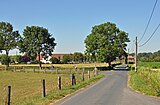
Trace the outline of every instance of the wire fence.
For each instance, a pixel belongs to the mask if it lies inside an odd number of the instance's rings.
[[[38,98],[41,98],[42,94],[42,79],[45,79],[46,83],[45,84],[46,90],[45,88],[46,94],[57,92],[58,89],[59,91],[58,84],[58,76],[61,76],[62,85],[61,83],[62,90],[63,89],[70,87],[72,84],[72,74],[75,74],[76,79],[76,83],[79,83],[83,81],[82,78],[82,72],[84,72],[84,76],[85,80],[88,80],[88,68],[87,70],[81,69],[61,69],[63,70],[57,69],[46,69],[39,70],[38,68],[16,67],[11,67],[6,71],[1,71],[0,74],[1,75],[0,82],[0,104],[3,105],[8,105],[7,98],[8,100],[7,92],[7,88],[10,84],[11,88],[11,105],[16,105],[31,104],[35,102]],[[93,69],[92,70],[90,73],[90,77],[94,77],[95,73]]]

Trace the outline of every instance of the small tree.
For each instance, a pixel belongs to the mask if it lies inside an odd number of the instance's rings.
[[[6,52],[7,58],[6,56],[6,61],[9,61],[9,56],[8,58],[9,52],[9,51],[17,47],[19,42],[21,38],[21,37],[18,31],[13,31],[13,27],[10,23],[6,22],[0,22],[0,50],[5,50]],[[9,62],[5,64],[7,65],[8,66],[9,66]]]
[[[72,62],[72,55],[71,54],[69,55],[64,55],[62,59],[62,63],[66,64]]]
[[[82,63],[83,61],[83,54],[79,52],[75,52],[73,55],[73,59],[75,63]]]
[[[8,65],[6,64],[10,63],[10,57],[4,54],[2,54],[0,58],[2,59],[0,59],[2,64],[3,65]]]
[[[60,62],[60,60],[55,57],[53,57],[49,60],[53,63],[51,64],[59,64]]]
[[[48,29],[42,27],[36,26],[28,26],[24,29],[23,36],[23,40],[21,42],[20,47],[20,51],[22,52],[26,52],[29,57],[33,59],[34,58],[35,60],[37,55],[39,57],[38,61],[39,59],[39,65],[41,69],[41,67],[40,56],[42,52],[42,55],[51,54],[53,52],[55,45],[56,47],[55,38],[52,37],[52,33],[51,35],[48,31]]]

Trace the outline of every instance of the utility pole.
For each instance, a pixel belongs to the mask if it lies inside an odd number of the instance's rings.
[[[138,58],[137,57],[138,50],[137,46],[138,48],[137,37],[136,35],[135,46],[135,72],[137,72],[137,64]]]
[[[128,51],[127,62],[128,66],[129,64],[129,58],[128,60],[129,56],[129,49],[128,47]]]

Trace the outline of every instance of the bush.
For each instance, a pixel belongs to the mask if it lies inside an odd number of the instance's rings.
[[[2,54],[0,58],[0,60],[3,66],[4,65],[8,65],[6,64],[10,63],[10,57],[6,56],[8,55]]]
[[[53,63],[51,64],[59,64],[60,62],[60,60],[55,57],[53,57],[49,60]]]

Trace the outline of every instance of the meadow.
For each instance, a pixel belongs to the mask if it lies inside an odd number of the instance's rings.
[[[147,95],[156,96],[160,97],[160,72],[159,70],[160,66],[160,62],[139,62],[138,67],[138,68],[137,72],[133,71],[131,71],[129,72],[130,76],[130,81],[129,83],[131,87],[135,90],[139,91]]]
[[[58,74],[56,73],[32,72],[25,72],[27,71],[21,72],[16,71],[10,70],[12,71],[7,71],[1,70],[0,73],[0,104],[2,104],[6,103],[7,97],[6,90],[7,92],[7,86],[9,85],[13,86],[11,88],[11,104],[14,105],[45,105],[56,100],[57,99],[61,98],[80,88],[84,87],[89,84],[103,77],[103,75],[94,76],[92,71],[91,74],[91,79],[88,79],[87,69],[86,71],[84,77],[85,75],[85,81],[82,81],[82,69],[73,70],[71,72],[69,71],[64,70]],[[47,96],[44,98],[42,98],[42,79],[45,79],[46,81],[46,92]],[[76,80],[77,84],[74,86],[71,85],[71,74],[74,73],[75,73]],[[61,76],[62,80],[62,90],[59,90],[57,84],[58,86],[58,76]],[[73,68],[73,65],[64,65],[63,67]],[[82,65],[77,65],[78,68],[83,68],[84,66]],[[86,68],[87,67],[95,67],[92,65],[85,65]],[[21,67],[22,65],[11,65],[12,68],[12,66],[14,67],[16,66]],[[56,65],[56,67],[62,67],[62,65]],[[34,67],[37,66],[38,68],[38,65],[29,65]],[[29,67],[25,65],[24,65],[22,66]]]

